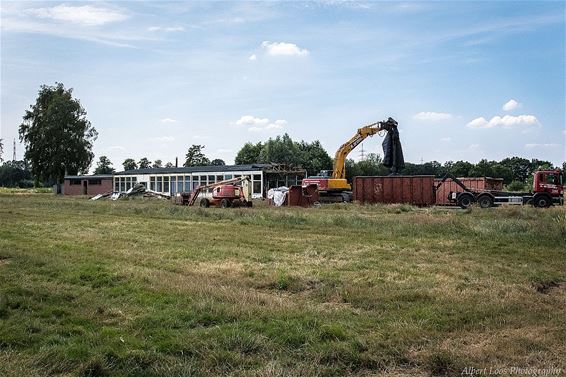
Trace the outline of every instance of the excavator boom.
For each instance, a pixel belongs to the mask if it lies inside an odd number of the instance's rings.
[[[392,118],[388,118],[387,121],[376,122],[365,126],[358,129],[357,133],[348,141],[341,146],[336,153],[335,158],[332,176],[333,179],[345,179],[345,161],[350,152],[369,136],[371,136],[383,130],[389,131],[392,129],[397,127],[398,123]]]

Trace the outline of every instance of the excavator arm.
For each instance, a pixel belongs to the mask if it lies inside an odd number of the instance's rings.
[[[358,145],[369,136],[371,136],[383,130],[388,132],[392,129],[397,127],[398,123],[390,117],[387,121],[376,122],[365,126],[358,129],[356,134],[348,141],[341,146],[336,153],[335,158],[332,176],[333,179],[345,179],[345,161],[350,152]]]

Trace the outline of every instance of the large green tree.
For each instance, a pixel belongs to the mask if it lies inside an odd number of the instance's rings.
[[[162,160],[160,159],[156,159],[158,160],[155,160],[152,166],[154,168],[162,168]]]
[[[271,138],[265,143],[259,155],[259,162],[264,163],[283,163],[285,164],[299,166],[301,162],[300,151],[297,143],[295,143],[287,133],[282,136],[277,136],[275,139]]]
[[[136,163],[134,159],[130,158],[127,158],[122,164],[124,168],[124,170],[134,170],[138,168]]]
[[[235,164],[253,164],[259,162],[259,156],[263,147],[263,143],[259,142],[255,144],[248,142],[239,150],[235,158]]]
[[[198,166],[205,166],[210,164],[210,160],[206,157],[202,150],[206,147],[203,145],[192,145],[188,150],[186,154],[186,159],[184,165],[185,167]]]
[[[86,112],[78,100],[72,97],[72,88],[66,89],[62,83],[57,83],[53,86],[41,85],[35,104],[26,111],[19,129],[20,139],[26,147],[25,158],[30,164],[32,173],[36,180],[40,180],[48,182],[63,182],[65,174],[75,174],[87,172],[92,162],[94,155],[92,151],[93,143],[96,139],[98,134],[86,117]]]
[[[310,143],[303,141],[297,144],[300,152],[300,163],[303,168],[307,170],[308,175],[316,175],[322,170],[331,170],[333,166],[333,160],[322,146],[319,140],[315,140],[314,142]]]
[[[140,169],[146,169],[151,167],[151,161],[149,161],[146,157],[142,157],[138,163],[139,170]]]
[[[222,166],[226,165],[224,160],[220,159],[215,159],[210,162],[210,165],[215,166]]]
[[[469,162],[459,160],[461,161],[454,162],[450,161],[446,163],[445,163],[444,167],[446,171],[448,171],[457,177],[466,177],[470,176],[470,172],[473,167],[473,164]]]
[[[306,169],[309,175],[317,174],[321,170],[327,170],[332,169],[333,161],[321,144],[318,140],[310,143],[305,141],[297,142],[293,141],[288,134],[274,138],[270,138],[266,143],[259,142],[255,144],[249,142],[244,145],[238,152],[235,159],[235,164],[272,163],[283,163],[296,166],[300,166]]]
[[[28,187],[33,186],[33,182],[31,180],[31,173],[28,168],[24,161],[8,161],[0,165],[0,186],[7,187]]]
[[[94,174],[98,174],[102,175],[107,174],[112,174],[116,171],[115,170],[112,166],[111,162],[107,156],[100,156],[96,167],[94,171]]]
[[[500,160],[500,164],[507,167],[511,170],[513,176],[513,180],[521,182],[526,182],[529,177],[533,172],[531,163],[528,159],[517,157],[512,157],[510,158],[506,158],[501,161]]]

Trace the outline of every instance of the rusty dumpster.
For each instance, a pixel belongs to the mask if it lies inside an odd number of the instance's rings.
[[[286,205],[291,206],[296,206],[309,207],[314,205],[319,202],[319,197],[317,185],[313,184],[310,184],[305,187],[298,185],[291,186],[289,189]]]
[[[403,175],[395,176],[364,176],[354,177],[353,182],[353,186],[354,200],[363,203],[405,203],[420,206],[434,205],[436,201],[434,189],[434,175],[407,176]]]

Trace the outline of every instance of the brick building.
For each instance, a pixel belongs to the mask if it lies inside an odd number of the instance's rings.
[[[84,176],[64,176],[63,194],[68,195],[83,195],[94,196],[103,193],[113,191],[113,175],[86,175]]]

